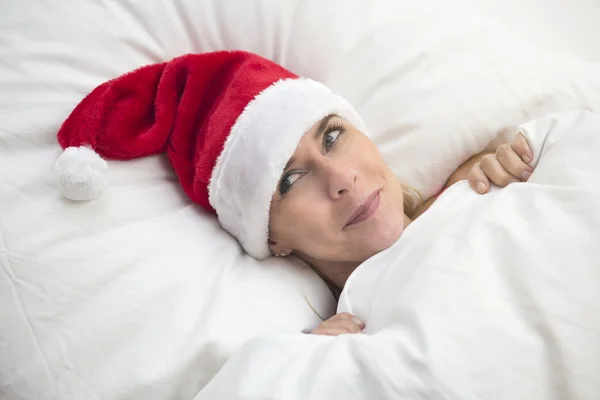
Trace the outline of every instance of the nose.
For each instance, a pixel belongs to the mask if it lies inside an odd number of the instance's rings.
[[[327,163],[326,168],[327,180],[329,196],[335,200],[342,198],[346,194],[352,191],[358,177],[358,172],[350,166],[331,161]]]

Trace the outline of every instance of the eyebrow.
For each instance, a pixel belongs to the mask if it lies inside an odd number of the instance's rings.
[[[327,128],[329,121],[333,118],[337,116],[336,114],[329,114],[321,120],[313,136],[315,140],[316,139],[317,139],[324,134],[324,132]],[[295,161],[294,157],[291,157],[288,161],[285,166],[284,171],[288,170],[294,163]]]

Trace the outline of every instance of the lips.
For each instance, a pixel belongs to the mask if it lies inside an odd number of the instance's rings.
[[[378,189],[371,193],[367,198],[364,203],[359,206],[350,216],[345,226],[345,228],[351,225],[353,225],[368,219],[375,214],[378,208],[380,200],[380,190]]]

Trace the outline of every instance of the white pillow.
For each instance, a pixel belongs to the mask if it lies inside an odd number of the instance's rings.
[[[200,47],[208,50],[241,48],[264,55],[303,75],[322,81],[352,102],[361,114],[386,159],[398,176],[416,188],[426,197],[436,194],[457,166],[473,154],[482,150],[500,133],[502,141],[511,135],[515,126],[541,115],[569,109],[600,109],[600,64],[573,60],[539,50],[491,21],[452,2],[430,0],[423,2],[409,0],[307,1],[272,2],[265,0],[242,5],[234,0],[216,2],[198,2],[194,8],[195,26]]]
[[[497,133],[543,113],[571,108],[599,109],[600,67],[538,53],[502,31],[452,5],[401,0],[336,0],[242,1],[235,0],[141,1],[25,0],[7,4],[0,15],[0,200],[0,364],[0,386],[6,398],[189,398],[203,386],[237,347],[251,336],[274,332],[296,332],[319,321],[308,303],[325,317],[334,311],[334,299],[315,274],[290,260],[259,263],[242,254],[236,242],[220,228],[214,219],[189,202],[179,187],[164,156],[122,163],[111,162],[111,187],[100,199],[82,204],[65,201],[56,191],[51,171],[60,151],[54,135],[73,107],[98,84],[144,64],[167,60],[184,53],[243,48],[273,59],[297,73],[322,81],[354,103],[396,174],[428,196],[437,190],[456,166],[471,154],[482,149]]]

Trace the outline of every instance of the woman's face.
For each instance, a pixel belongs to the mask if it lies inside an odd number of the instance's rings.
[[[275,253],[295,253],[306,260],[339,263],[353,263],[357,265],[378,252],[387,248],[397,240],[404,228],[404,213],[402,187],[384,161],[375,145],[362,133],[345,120],[337,116],[328,116],[315,125],[303,136],[282,175],[271,204],[269,233],[271,250]]]

